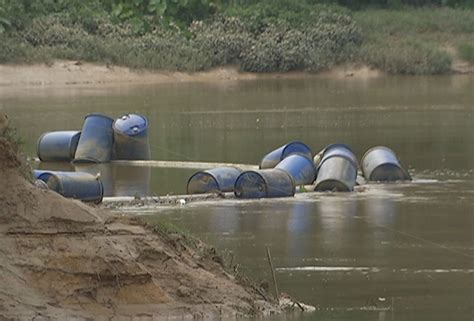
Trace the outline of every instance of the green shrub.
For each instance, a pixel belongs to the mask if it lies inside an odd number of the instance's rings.
[[[464,44],[460,44],[457,48],[459,57],[462,59],[467,61],[471,63],[474,63],[474,43],[462,43]]]
[[[193,37],[193,42],[200,52],[208,56],[213,65],[234,64],[239,63],[242,56],[243,52],[255,45],[255,37],[251,32],[249,26],[239,18],[233,17],[218,16],[210,22],[206,23],[201,21],[195,22],[191,25],[190,30]]]
[[[393,74],[411,74],[415,75],[428,74],[441,74],[450,72],[452,58],[448,53],[428,44],[422,43],[418,43],[412,40],[408,40],[397,43],[384,43],[382,42],[363,46],[360,52],[362,62],[374,67],[379,68]]]

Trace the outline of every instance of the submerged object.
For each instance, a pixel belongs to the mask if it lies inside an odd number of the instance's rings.
[[[72,198],[87,202],[101,203],[103,196],[103,186],[100,180],[96,176],[87,173],[73,172],[60,172],[46,171],[39,175],[38,179],[45,182],[50,190],[54,191],[67,198]]]
[[[197,172],[192,175],[189,179],[187,185],[187,194],[197,194],[217,192],[230,192],[234,190],[234,185],[238,176],[239,176],[243,171],[235,167],[218,167],[213,169],[202,171]]]
[[[296,186],[312,184],[316,177],[317,169],[312,159],[304,155],[298,154],[292,154],[281,161],[275,168],[284,170],[289,173],[292,177]]]
[[[302,142],[298,141],[294,141],[280,147],[272,151],[263,157],[260,163],[260,169],[274,168],[278,163],[290,155],[295,154],[301,154],[306,156],[312,159],[312,151],[307,145]]]
[[[239,198],[259,198],[282,197],[294,196],[295,192],[295,184],[293,179],[289,173],[281,169],[276,168],[272,169],[267,169],[252,171],[246,171],[241,174],[240,175],[235,182],[234,191],[235,196]]]
[[[352,191],[356,183],[358,166],[357,158],[350,147],[344,144],[333,144],[327,146],[322,152],[318,154],[321,157],[317,160],[318,166],[318,172],[315,184],[315,191],[330,191],[347,192]]]
[[[389,181],[412,180],[406,169],[402,166],[400,161],[393,150],[384,146],[378,146],[370,149],[363,155],[361,162],[362,171],[367,181]]]
[[[146,117],[138,114],[128,114],[116,119],[113,123],[114,147],[114,153],[113,158],[119,160],[150,160],[150,149],[148,135],[148,121]]]
[[[37,144],[37,154],[40,160],[45,162],[56,161],[70,161],[74,159],[75,154],[79,139],[80,139],[81,133],[80,131],[55,131],[42,134],[39,138]]]
[[[113,132],[112,127],[113,121],[110,117],[100,114],[88,114],[85,118],[80,138],[78,144],[73,162],[96,163],[108,162],[111,158],[113,145]]]

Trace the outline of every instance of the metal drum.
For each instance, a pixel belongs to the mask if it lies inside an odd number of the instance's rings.
[[[315,191],[330,191],[347,192],[352,191],[356,183],[358,166],[357,158],[350,147],[347,145],[338,143],[329,145],[316,155],[314,159],[315,164],[318,166],[318,172],[315,184]]]
[[[37,145],[37,155],[41,161],[67,161],[69,162],[74,159],[75,154],[79,139],[81,135],[81,131],[55,131],[42,134],[38,140]]]
[[[274,168],[278,163],[290,155],[295,154],[301,154],[306,156],[312,159],[312,152],[310,148],[305,144],[298,141],[294,141],[280,147],[276,149],[264,156],[260,163],[260,169]]]
[[[51,171],[43,170],[33,170],[33,175],[35,179],[38,179],[39,176],[44,173],[49,172]]]
[[[275,168],[282,169],[289,173],[292,177],[294,181],[296,186],[312,184],[316,177],[317,170],[314,164],[312,159],[300,154],[294,154],[287,157],[280,162]]]
[[[335,143],[327,146],[320,152],[314,157],[314,161],[317,167],[321,164],[327,159],[336,156],[341,156],[351,160],[354,164],[357,169],[359,167],[358,160],[356,156],[352,150],[348,145],[339,143]]]
[[[115,196],[114,191],[115,183],[115,179],[113,173],[112,164],[108,163],[75,163],[74,166],[75,172],[80,173],[87,173],[92,175],[97,178],[99,178],[102,184],[103,190],[103,196],[107,197],[110,196]]]
[[[330,191],[347,192],[352,191],[355,185],[357,176],[357,169],[350,158],[339,156],[333,156],[320,164],[317,177],[315,184],[315,191]]]
[[[234,190],[234,185],[238,176],[243,172],[239,169],[234,167],[219,167],[210,170],[200,171],[193,174],[189,179],[187,185],[187,194],[211,193],[214,192],[230,192]]]
[[[79,140],[75,155],[74,162],[92,163],[101,163],[110,161],[113,147],[113,131],[112,129],[113,119],[101,114],[90,114],[85,117],[84,124],[82,130],[81,136]]]
[[[365,178],[369,181],[391,181],[412,180],[406,169],[402,167],[400,162],[394,151],[387,147],[381,146],[370,148],[363,156],[361,162],[362,170]]]
[[[103,187],[101,181],[93,175],[87,173],[69,172],[53,172],[51,171],[40,174],[38,178],[46,183],[49,189],[54,191],[65,197],[70,198],[78,199],[82,201],[100,203],[103,197]]]
[[[148,135],[148,121],[146,117],[136,114],[127,114],[115,120],[113,124],[114,142],[114,159],[123,160],[146,160],[150,159],[150,149]]]
[[[295,184],[293,178],[284,170],[274,168],[276,169],[268,169],[253,171],[245,171],[236,180],[234,188],[234,193],[237,198],[259,198],[282,197],[287,197],[295,195]]]

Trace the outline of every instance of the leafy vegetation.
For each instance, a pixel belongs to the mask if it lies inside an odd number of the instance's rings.
[[[460,57],[465,60],[471,63],[474,63],[474,43],[470,42],[472,43],[463,43],[458,46],[458,52]]]
[[[324,1],[306,0],[83,0],[0,0],[0,63],[23,63],[48,62],[54,59],[72,59],[115,64],[136,68],[195,71],[226,64],[238,65],[244,71],[266,72],[298,70],[318,71],[343,62],[360,62],[395,73],[421,74],[444,73],[450,70],[451,58],[440,46],[452,43],[453,34],[459,38],[454,44],[472,42],[474,31],[474,13],[468,9],[453,9],[439,6],[469,7],[472,0],[421,0],[417,1],[393,0]],[[469,61],[469,45],[459,46],[461,56]],[[418,6],[431,5],[441,8],[405,9],[407,4]],[[346,7],[364,9],[359,11],[352,11]],[[400,8],[395,11],[379,8]]]

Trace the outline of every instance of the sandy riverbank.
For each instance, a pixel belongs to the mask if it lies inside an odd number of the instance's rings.
[[[197,82],[207,82],[264,79],[325,77],[338,79],[351,78],[364,79],[383,76],[383,72],[363,66],[353,66],[337,67],[329,71],[316,74],[301,72],[277,73],[267,73],[263,74],[244,72],[239,72],[237,68],[231,66],[216,68],[208,71],[191,73],[179,72],[155,72],[131,70],[125,67],[101,65],[74,61],[57,61],[50,65],[39,64],[35,65],[0,65],[0,86],[45,86],[74,85],[92,85],[156,83]]]
[[[159,230],[132,216],[113,214],[76,201],[66,199],[51,191],[39,189],[19,175],[18,167],[21,163],[10,142],[0,135],[0,177],[9,184],[0,185],[0,296],[0,320],[132,320],[207,319],[234,319],[240,316],[253,316],[282,312],[282,303],[291,306],[292,302],[285,299],[279,303],[269,299],[265,292],[227,272],[222,259],[214,249],[197,240],[189,242],[184,235]]]
[[[0,65],[0,86],[13,86],[17,87],[30,86],[52,86],[97,85],[101,86],[123,84],[179,83],[184,82],[215,82],[228,81],[283,78],[288,79],[314,78],[366,80],[386,76],[385,72],[365,66],[355,65],[346,65],[333,67],[332,69],[315,74],[304,72],[270,73],[260,73],[240,72],[237,67],[232,66],[220,67],[207,71],[191,73],[182,72],[146,71],[132,70],[126,67],[112,66],[72,61],[58,61],[48,65],[43,64],[29,65]],[[452,67],[452,74],[467,74],[474,73],[474,65],[460,60],[454,60]]]

